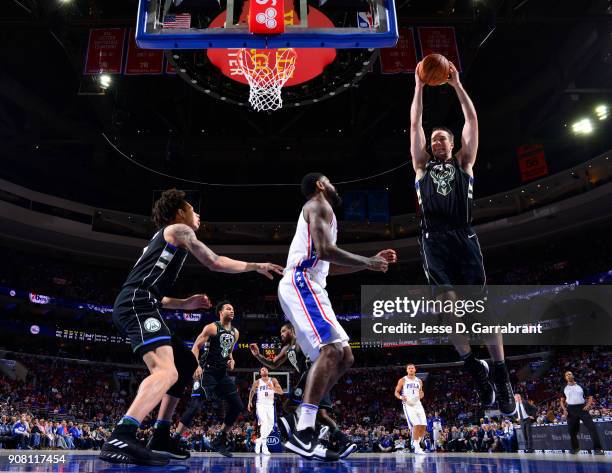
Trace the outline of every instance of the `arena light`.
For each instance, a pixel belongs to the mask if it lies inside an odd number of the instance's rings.
[[[112,80],[111,76],[107,74],[103,74],[99,76],[99,80],[100,86],[102,89],[106,89],[110,87]]]
[[[579,135],[588,135],[592,133],[594,128],[592,122],[589,118],[584,118],[572,124],[572,130],[574,134]]]
[[[601,104],[603,105],[598,105],[595,109],[595,113],[597,117],[600,121],[603,120],[607,119],[609,116],[609,108],[607,105]]]

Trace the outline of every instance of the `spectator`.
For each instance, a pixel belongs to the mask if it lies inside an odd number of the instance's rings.
[[[15,417],[12,418],[13,422],[12,429],[12,433],[15,440],[15,443],[18,449],[32,449],[29,445],[29,439],[30,435],[28,431],[28,426],[25,414],[22,414],[19,420]]]

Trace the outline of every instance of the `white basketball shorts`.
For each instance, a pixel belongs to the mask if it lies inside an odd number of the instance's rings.
[[[423,406],[420,402],[414,405],[409,405],[403,402],[402,404],[403,406],[404,414],[408,423],[408,427],[411,429],[417,425],[427,425],[427,420],[425,412]]]
[[[298,343],[304,353],[313,362],[318,358],[321,347],[334,343],[341,343],[343,347],[349,346],[349,337],[337,320],[326,291],[317,283],[309,279],[305,272],[297,268],[292,271],[288,271],[279,283],[278,294],[280,303],[286,317],[294,326]]]

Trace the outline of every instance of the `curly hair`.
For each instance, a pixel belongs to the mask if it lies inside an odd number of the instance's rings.
[[[152,212],[152,220],[156,228],[159,229],[167,225],[175,219],[177,211],[186,207],[185,192],[173,188],[163,192],[161,196],[154,204]]]
[[[322,173],[318,172],[311,172],[313,173],[306,174],[303,178],[301,182],[301,190],[303,195],[306,199],[310,199],[316,192],[316,183],[324,177],[326,177]]]

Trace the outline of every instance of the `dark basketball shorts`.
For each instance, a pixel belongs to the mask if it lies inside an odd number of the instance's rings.
[[[299,404],[302,402],[305,388],[308,371],[307,371],[300,376],[299,380],[292,390],[289,397],[292,402]],[[333,408],[330,392],[327,392],[323,397],[319,403],[319,408],[325,409],[332,412]]]
[[[486,277],[480,245],[476,233],[470,226],[457,229],[435,232],[424,232],[419,239],[423,267],[429,284],[433,287],[436,294],[450,290],[455,286],[478,286],[485,291]]]
[[[139,298],[133,298],[133,291],[122,291],[117,298],[113,310],[113,322],[121,334],[129,338],[134,352],[141,356],[148,352],[153,350],[160,346],[172,344],[172,334],[162,317],[157,307],[151,303],[147,299]]]
[[[424,271],[431,287],[433,297],[452,290],[456,290],[458,299],[476,301],[488,298],[488,290],[486,284],[486,277],[480,245],[476,233],[469,225],[462,228],[438,232],[424,232],[419,240]],[[461,321],[467,323],[478,322],[488,324],[493,324],[497,317],[495,307],[489,304],[485,304],[486,310],[482,313],[465,315]],[[448,317],[440,315],[437,321],[441,324],[448,322]],[[455,286],[462,286],[459,291]]]
[[[225,370],[221,371],[213,371],[204,369],[201,379],[194,380],[191,396],[194,397],[204,397],[208,400],[215,400],[224,399],[231,394],[237,392],[236,384],[233,378],[229,376]]]

